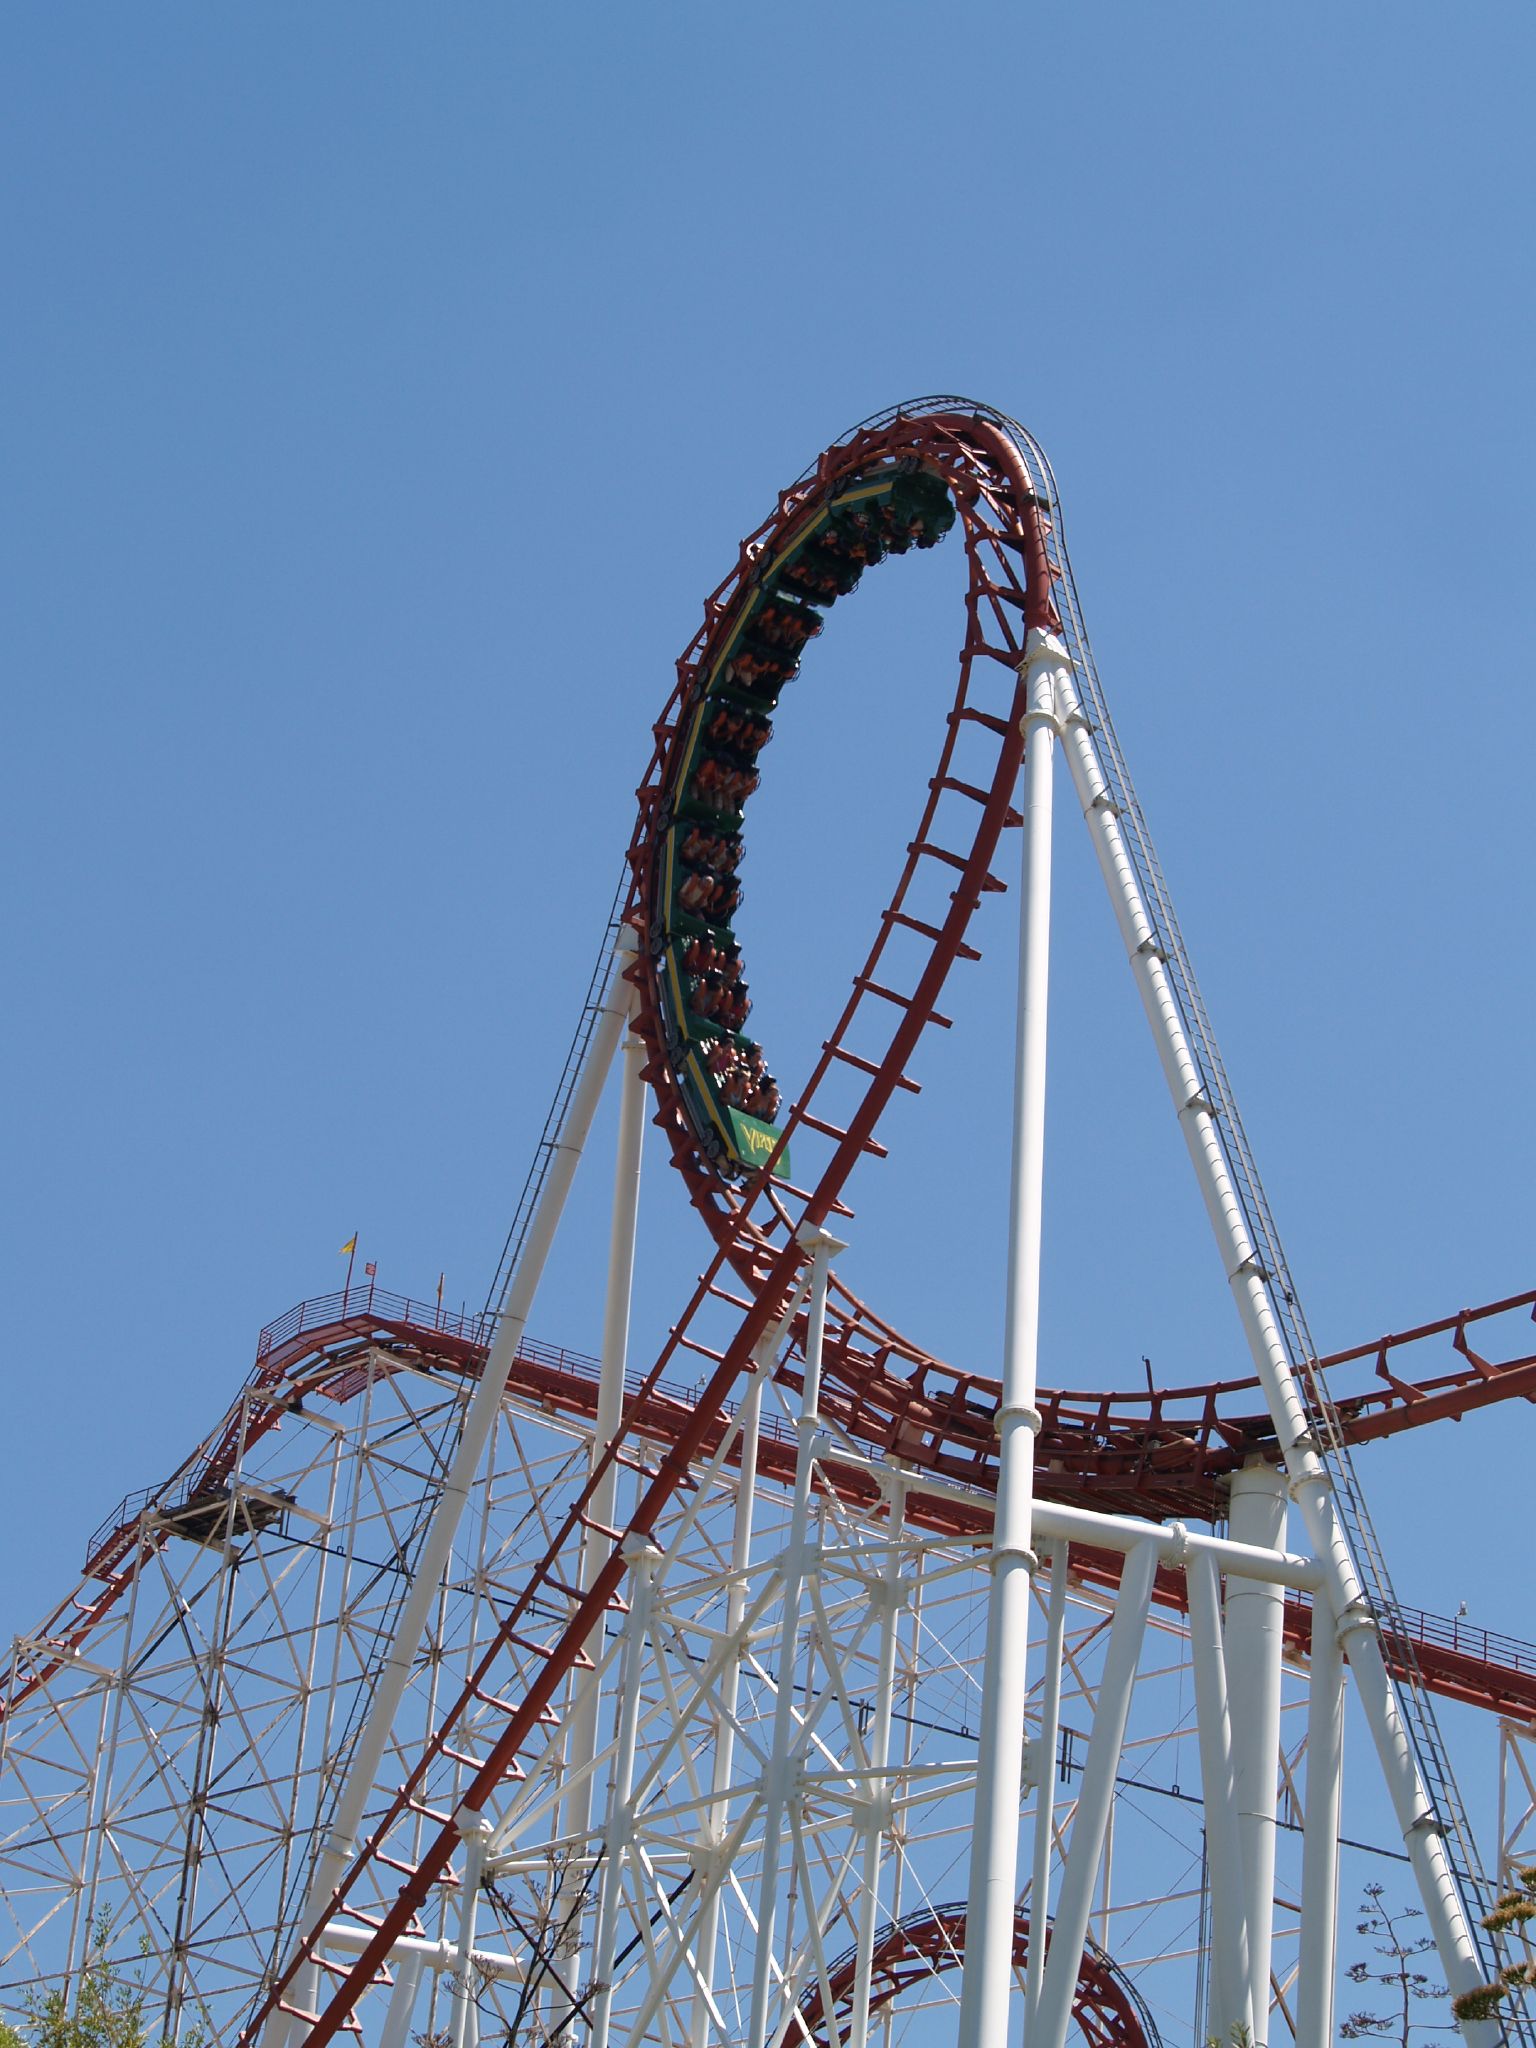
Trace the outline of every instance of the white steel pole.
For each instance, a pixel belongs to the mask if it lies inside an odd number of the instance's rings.
[[[626,1036],[622,1052],[617,1147],[599,1384],[590,1461],[595,1470],[618,1431],[622,1414],[637,1237],[646,1098],[642,1069],[646,1049],[632,1031]],[[556,1904],[557,1925],[562,1922],[581,1886],[580,1864],[591,1823],[595,1774],[589,1768],[596,1753],[602,1688],[600,1656],[593,1654],[591,1664],[577,1671],[573,1688],[566,1768],[576,1777],[566,1796],[562,1832],[572,1841],[577,1860]],[[619,1468],[615,1459],[596,1483],[586,1511],[588,1520],[606,1529],[614,1524]],[[610,1541],[590,1527],[584,1534],[580,1566],[580,1589],[588,1592],[609,1552]],[[599,1623],[585,1648],[591,1649],[604,1624]]]
[[[329,1919],[332,1897],[354,1852],[360,1827],[477,1469],[499,1412],[510,1368],[524,1334],[534,1297],[628,1012],[630,991],[624,975],[636,945],[632,931],[622,933],[585,1063],[553,1149],[546,1178],[502,1309],[486,1363],[465,1415],[463,1429],[431,1520],[391,1644],[382,1662],[369,1709],[357,1738],[327,1834],[318,1855],[299,1924],[307,1936]],[[296,1976],[291,2001],[303,2009],[313,1994],[316,1967],[311,1961]],[[292,2017],[275,2009],[264,2032],[267,2048],[286,2040]]]
[[[619,1722],[608,1813],[593,1960],[591,2048],[607,2048],[611,2021],[619,1911],[622,1900],[624,1867],[633,1833],[632,1798],[644,1652],[650,1617],[654,1572],[662,1554],[646,1538],[626,1538],[625,1552],[632,1574],[632,1600],[627,1620],[621,1676]]]
[[[464,1847],[464,1856],[459,1918],[459,1930],[452,1983],[450,2048],[474,2048],[478,2033],[475,1993],[476,1976],[473,1963],[480,1888],[485,1849],[491,1834],[491,1823],[479,1813],[461,1813],[456,1819]]]
[[[879,1650],[875,1694],[875,1716],[868,1752],[870,1774],[867,1790],[861,1900],[852,2006],[846,2038],[849,2048],[867,2048],[874,1945],[879,1924],[881,1855],[883,1839],[891,1823],[892,1799],[888,1776],[897,1647],[897,1626],[902,1600],[900,1536],[905,1504],[905,1485],[899,1477],[893,1477],[890,1496],[889,1527],[890,1553],[878,1594],[881,1605]]]
[[[1041,1725],[1036,1747],[1033,1861],[1029,1898],[1029,1936],[1026,1955],[1025,2036],[1027,2042],[1037,2013],[1044,1976],[1047,1931],[1050,1915],[1050,1874],[1054,1845],[1054,1824],[1066,1601],[1070,1546],[1064,1539],[1052,1545],[1041,1705]]]
[[[1301,1911],[1297,1995],[1297,2040],[1333,2042],[1337,1947],[1339,1832],[1341,1808],[1344,1732],[1344,1669],[1335,1617],[1324,1595],[1313,1599],[1308,1711]]]
[[[1021,670],[1026,686],[1020,940],[1003,1372],[997,1418],[998,1472],[983,1675],[973,1842],[970,1863],[958,2048],[996,2048],[1008,2038],[1013,1962],[1031,1579],[1036,1561],[1031,1551],[1039,1308],[1041,1261],[1051,870],[1052,780],[1059,685],[1066,680],[1068,657],[1060,639],[1037,628],[1030,630]]]
[[[1252,2036],[1253,2024],[1243,1855],[1233,1768],[1233,1736],[1229,1670],[1223,1642],[1219,1582],[1214,1560],[1208,1552],[1191,1554],[1186,1566],[1191,1646],[1204,1806],[1211,1920],[1209,2033],[1221,2043]]]
[[[1284,1613],[1284,1590],[1277,1585],[1228,1574],[1226,1589],[1226,1646],[1232,1733],[1232,1767],[1243,1861],[1243,1901],[1247,1935],[1251,2022],[1256,2048],[1265,2048],[1269,2038]],[[1275,1550],[1285,1547],[1286,1503],[1283,1476],[1269,1463],[1255,1460],[1232,1475],[1229,1526],[1233,1540]]]
[[[1226,1159],[1215,1115],[1180,1019],[1178,1004],[1087,723],[1068,682],[1063,697],[1065,743],[1078,800],[1083,808],[1226,1273],[1284,1456],[1292,1494],[1324,1571],[1357,1689],[1452,1995],[1482,1983],[1482,1967],[1445,1848],[1433,1800],[1422,1780],[1406,1726],[1386,1672],[1378,1631],[1334,1505],[1331,1479],[1309,1432],[1308,1420]],[[1492,2022],[1463,2022],[1468,2048],[1497,2048],[1498,2031]]]
[[[406,2048],[423,1966],[421,1954],[403,1953],[397,1949],[393,1956],[396,1973],[396,1980],[387,2008],[378,2048]]]
[[[711,2005],[718,1949],[723,1873],[715,1867],[730,1827],[728,1794],[734,1769],[735,1724],[745,1646],[741,1639],[748,1589],[747,1576],[751,1562],[762,1393],[777,1345],[760,1345],[740,1415],[739,1475],[732,1543],[731,1576],[726,1605],[725,1635],[736,1646],[721,1682],[721,1701],[715,1724],[715,1748],[706,1844],[708,1894],[701,1914],[697,1950],[700,1981],[694,1995],[690,2026],[691,2048],[704,2048],[711,2021]]]
[[[784,1818],[791,1788],[794,1729],[794,1675],[804,1580],[810,1561],[809,1532],[829,1264],[844,1245],[825,1230],[801,1228],[797,1239],[813,1256],[795,1483],[788,1540],[783,1563],[784,1589],[772,1740],[763,1793],[763,1836],[756,1938],[747,2039],[748,2048],[766,2048],[774,1944],[777,1928],[777,1893]]]
[[[1065,2048],[1092,1907],[1094,1884],[1103,1850],[1156,1569],[1156,1552],[1144,1543],[1128,1553],[1124,1565],[1100,1681],[1092,1729],[1052,1931],[1035,2030],[1027,2048]]]

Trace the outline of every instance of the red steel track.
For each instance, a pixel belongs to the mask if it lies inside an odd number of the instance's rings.
[[[931,400],[887,414],[836,443],[782,495],[710,599],[655,728],[629,851],[631,882],[625,916],[641,943],[630,974],[657,1122],[716,1250],[653,1367],[631,1392],[626,1424],[552,1537],[460,1694],[444,1702],[436,1733],[335,1893],[334,1910],[356,1913],[351,1893],[402,1814],[424,1819],[423,1848],[351,1964],[335,1962],[307,1935],[248,2021],[242,2041],[253,2043],[274,2006],[302,2020],[312,2048],[355,2026],[354,2009],[459,1849],[460,1828],[416,1803],[428,1767],[446,1750],[469,1767],[461,1808],[481,1812],[518,1765],[625,1579],[623,1540],[649,1534],[722,1430],[731,1398],[761,1341],[797,1302],[809,1256],[796,1236],[846,1212],[841,1197],[860,1158],[883,1153],[875,1132],[894,1093],[920,1087],[911,1070],[955,963],[977,957],[968,932],[982,895],[1004,888],[994,869],[1023,755],[1021,663],[1029,630],[1056,628],[1055,581],[1064,571],[1048,464],[1023,429],[959,400]],[[958,680],[921,810],[892,897],[819,1058],[783,1123],[798,1185],[772,1178],[773,1160],[740,1185],[724,1177],[705,1152],[669,1054],[664,995],[650,948],[660,849],[682,788],[695,717],[707,688],[763,591],[765,573],[814,528],[834,496],[904,466],[941,481],[955,507],[966,576]],[[1154,1515],[1219,1513],[1222,1475],[1269,1444],[1269,1424],[1249,1407],[1251,1381],[1181,1391],[1045,1397],[1041,1492]],[[984,1490],[991,1484],[995,1383],[944,1364],[835,1283],[827,1319],[823,1401],[829,1417],[874,1453]],[[502,1649],[529,1628],[541,1593],[562,1588],[593,1492],[630,1433],[658,1443],[662,1456],[629,1524],[553,1639],[523,1699],[511,1701],[491,1747],[464,1756],[465,1730]],[[359,1347],[405,1343],[450,1370],[473,1371],[485,1332],[369,1315],[361,1329],[347,1312],[324,1329],[296,1330],[289,1338],[325,1377],[358,1370]],[[1453,1384],[1371,1390],[1345,1418],[1363,1436],[1498,1397],[1460,1378]],[[529,1351],[518,1361],[518,1393],[585,1414],[593,1381],[565,1356]],[[92,1563],[105,1602],[143,1525],[135,1517],[105,1534]],[[292,1397],[300,1356],[275,1345],[264,1360],[275,1413]],[[326,1985],[319,2012],[300,2011],[287,1996],[298,1971],[311,1962]],[[235,1450],[224,1438],[192,1481],[215,1484]],[[722,1309],[735,1321],[722,1349],[707,1338]],[[958,1510],[933,1495],[924,1510],[937,1527]],[[1508,1368],[1506,1392],[1525,1392],[1524,1361]],[[682,1399],[668,1389],[686,1376],[703,1377]],[[869,1485],[852,1467],[831,1483]],[[777,1449],[768,1438],[763,1471],[772,1476]]]
[[[228,1480],[240,1445],[252,1445],[302,1404],[318,1397],[342,1405],[363,1391],[369,1371],[397,1365],[457,1379],[477,1378],[489,1347],[489,1319],[440,1313],[430,1305],[370,1287],[308,1300],[262,1332],[251,1378],[219,1428],[169,1481],[126,1499],[91,1540],[82,1584],[56,1608],[32,1638],[52,1652],[12,1698],[17,1705],[78,1649],[128,1584],[139,1552],[169,1540],[180,1508]],[[1208,1521],[1221,1512],[1221,1480],[1252,1455],[1279,1456],[1267,1417],[1245,1406],[1257,1383],[1247,1380],[1149,1394],[1043,1393],[1040,1497],[1068,1504]],[[1536,1314],[1536,1294],[1528,1292],[1322,1359],[1351,1441],[1363,1441],[1508,1399],[1529,1398],[1536,1358],[1492,1359],[1472,1342],[1484,1326],[1517,1327]],[[976,1507],[916,1491],[907,1510],[917,1524],[962,1535],[985,1530],[995,1477],[990,1420],[996,1382],[965,1378],[964,1395],[918,1435],[904,1422],[900,1449],[884,1411],[843,1403],[837,1419],[870,1453],[976,1487]],[[1524,1721],[1536,1721],[1536,1645],[1456,1619],[1400,1609],[1405,1631],[1432,1693]],[[551,1413],[589,1424],[596,1414],[599,1366],[593,1357],[528,1340],[513,1361],[508,1394]],[[695,1411],[697,1387],[633,1378],[626,1405],[625,1432],[654,1445],[673,1446]],[[758,1462],[763,1478],[789,1486],[796,1457],[792,1434],[764,1416]],[[1460,1367],[1411,1376],[1397,1362],[1404,1351],[1447,1338]],[[1113,1587],[1121,1569],[1116,1555],[1073,1546],[1072,1571],[1081,1581]],[[875,1499],[867,1472],[833,1461],[826,1477],[850,1501]],[[1286,1609],[1286,1639],[1298,1655],[1310,1647],[1310,1601],[1293,1594]],[[1156,1582],[1160,1605],[1183,1609],[1183,1574],[1164,1569]],[[1370,1360],[1376,1369],[1364,1390],[1345,1390],[1336,1380]],[[704,1434],[699,1455],[710,1456],[726,1431],[727,1407]]]
[[[913,1984],[925,1982],[964,1963],[966,1912],[962,1905],[927,1908],[887,1927],[874,1950],[868,2009],[872,2015]],[[1084,1950],[1072,2012],[1087,2048],[1150,2048],[1151,2037],[1140,2000],[1106,1955],[1090,1941]],[[856,1978],[856,1955],[852,1952],[830,1968],[829,1987],[838,2003],[830,2016],[824,2012],[821,1985],[814,1985],[782,2039],[780,2048],[796,2048],[805,2039],[831,2047],[847,2037],[842,2022]],[[1015,1918],[1013,1963],[1022,1972],[1027,1960],[1030,1935],[1029,1917],[1021,1911]]]
[[[679,662],[676,684],[656,725],[629,856],[633,882],[627,916],[644,938],[667,797],[677,788],[686,730],[710,667],[757,596],[757,570],[813,523],[831,494],[885,464],[911,463],[942,479],[955,504],[968,574],[959,678],[933,778],[894,893],[846,1004],[784,1125],[797,1165],[819,1151],[819,1163],[800,1188],[770,1179],[771,1160],[740,1190],[721,1180],[701,1150],[668,1060],[654,968],[643,947],[632,971],[639,1007],[634,1027],[649,1050],[646,1072],[673,1157],[717,1249],[639,1393],[648,1399],[683,1351],[708,1361],[708,1378],[630,1520],[496,1740],[471,1773],[460,1807],[478,1813],[505,1781],[625,1580],[623,1541],[648,1535],[688,1476],[760,1342],[793,1305],[808,1258],[795,1232],[826,1225],[859,1158],[881,1150],[874,1132],[893,1094],[919,1086],[908,1071],[925,1031],[946,1022],[936,1008],[951,966],[974,953],[965,934],[983,893],[1004,887],[992,872],[1023,754],[1021,661],[1028,630],[1057,625],[1047,504],[1050,472],[1029,438],[996,417],[941,400],[891,414],[830,447],[741,548],[734,569],[706,604],[704,624]],[[350,1968],[338,1972],[307,1934],[249,2021],[242,2041],[254,2041],[268,2012],[280,2005],[309,2025],[310,2048],[320,2048],[343,2026],[458,1849],[460,1830],[452,1820],[430,1832],[419,1861]],[[448,1704],[437,1735],[336,1892],[338,1910],[473,1701],[479,1686],[580,1533],[587,1503],[624,1441],[620,1434],[569,1511],[460,1696]],[[887,1379],[893,1388],[933,1362],[843,1291],[828,1322],[830,1378],[849,1392]],[[312,1961],[335,1985],[318,2015],[299,2011],[284,1998],[298,1971]],[[740,1317],[723,1352],[709,1345],[694,1326],[722,1303]]]

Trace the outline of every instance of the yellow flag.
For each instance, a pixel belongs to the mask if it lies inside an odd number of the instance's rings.
[[[350,1255],[356,1251],[358,1240],[358,1234],[354,1233],[352,1237],[340,1247],[340,1255]]]

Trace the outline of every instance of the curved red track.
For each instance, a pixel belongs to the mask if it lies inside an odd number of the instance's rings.
[[[659,1127],[715,1246],[714,1256],[630,1408],[629,1428],[653,1430],[684,1352],[706,1361],[707,1380],[656,1435],[664,1453],[624,1536],[649,1534],[712,1440],[758,1344],[795,1300],[807,1259],[795,1233],[827,1224],[859,1159],[881,1151],[875,1131],[893,1094],[918,1086],[909,1069],[926,1032],[945,1023],[937,1007],[952,966],[975,953],[967,934],[982,894],[1004,887],[994,870],[1023,753],[1021,661],[1029,629],[1056,625],[1050,470],[1029,436],[992,412],[943,399],[901,409],[853,431],[782,495],[709,601],[656,727],[629,852],[631,887],[625,916],[643,940],[631,974]],[[669,1060],[662,997],[644,942],[660,842],[702,682],[757,593],[759,568],[790,544],[838,489],[890,464],[916,464],[945,483],[956,508],[966,578],[959,677],[936,763],[896,887],[818,1061],[784,1122],[800,1186],[773,1180],[767,1167],[739,1188],[722,1179],[702,1151]],[[1231,1417],[1239,1383],[1206,1391],[1206,1419],[1189,1421],[1176,1395],[1054,1397],[1045,1414],[1061,1453],[1056,1473],[1047,1436],[1043,1490],[1152,1513],[1214,1511],[1220,1474],[1262,1445],[1253,1416]],[[950,1368],[837,1286],[827,1320],[823,1399],[830,1413],[875,1451],[984,1486],[990,1481],[994,1383]],[[617,1541],[526,1694],[471,1773],[461,1806],[480,1811],[512,1772],[604,1612],[618,1601],[626,1567]],[[439,1827],[320,2013],[303,2015],[314,2048],[349,2023],[355,2004],[458,1850],[459,1829]],[[577,1536],[603,1465],[563,1520],[459,1698],[446,1702],[436,1737],[337,1892],[339,1908],[489,1672]],[[315,1948],[300,1944],[241,2038],[250,2042]],[[704,1341],[701,1314],[727,1305],[737,1322],[722,1350]],[[108,1593],[122,1530],[108,1534],[98,1562]],[[444,1351],[444,1366],[469,1368],[467,1331]],[[418,1337],[385,1324],[352,1339]],[[226,1449],[216,1444],[202,1478],[217,1477]]]
[[[886,1927],[875,1946],[868,2005],[870,2015],[888,2005],[907,1988],[963,1966],[967,1915],[963,1906],[949,1905],[924,1910]],[[1138,1996],[1104,1953],[1089,1942],[1083,1953],[1072,2011],[1086,2048],[1160,2048],[1160,2038]],[[845,2038],[843,2019],[855,1981],[856,1959],[852,1952],[831,1967],[828,1986],[837,2002],[830,2016],[825,2012],[820,1984],[813,1987],[781,2040],[781,2048],[797,2048],[805,2040],[831,2048]],[[1013,1964],[1021,1972],[1027,1963],[1030,1935],[1029,1917],[1021,1911],[1015,1917]]]
[[[371,1288],[305,1301],[261,1334],[255,1370],[222,1424],[167,1482],[123,1502],[91,1539],[82,1582],[31,1636],[39,1657],[6,1705],[17,1706],[79,1649],[128,1584],[140,1551],[166,1541],[183,1504],[228,1479],[241,1443],[252,1444],[314,1397],[344,1404],[363,1389],[367,1361],[393,1358],[447,1378],[477,1378],[489,1349],[489,1319],[442,1314],[431,1305]],[[1257,1385],[1247,1380],[1145,1394],[1054,1391],[1043,1394],[1041,1497],[1068,1504],[1207,1520],[1216,1509],[1223,1479],[1251,1455],[1279,1456],[1267,1417],[1246,1406]],[[1527,1292],[1321,1360],[1331,1379],[1372,1364],[1364,1389],[1335,1388],[1350,1441],[1364,1441],[1510,1398],[1531,1399],[1536,1357],[1491,1357],[1491,1334],[1511,1336],[1536,1314],[1536,1294]],[[1408,1636],[1431,1692],[1525,1721],[1536,1721],[1536,1645],[1451,1618],[1403,1609]],[[979,1496],[975,1510],[914,1490],[908,1512],[922,1526],[969,1531],[985,1524],[995,1473],[989,1412],[996,1383],[972,1380],[900,1454],[905,1465],[972,1484]],[[514,1360],[508,1390],[548,1411],[589,1423],[596,1414],[599,1367],[595,1358],[529,1340]],[[697,1405],[695,1387],[661,1381],[636,1394],[626,1405],[625,1430],[653,1444],[673,1445]],[[874,1456],[893,1455],[889,1415],[844,1404],[838,1420]],[[794,1471],[794,1441],[765,1417],[758,1461],[764,1479],[789,1485]],[[1074,1545],[1072,1571],[1086,1582],[1118,1583],[1118,1558]],[[1295,1594],[1287,1605],[1286,1638],[1300,1655],[1310,1644],[1310,1602]],[[826,1476],[850,1500],[872,1497],[868,1475],[832,1461]],[[1183,1608],[1183,1574],[1166,1569],[1158,1578],[1156,1596],[1164,1606]],[[1438,1341],[1461,1363],[1448,1367],[1437,1350],[1413,1373],[1406,1357]],[[710,1456],[724,1432],[727,1409],[714,1419],[700,1450]]]

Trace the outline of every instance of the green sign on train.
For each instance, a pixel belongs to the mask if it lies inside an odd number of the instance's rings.
[[[731,1107],[729,1113],[737,1154],[749,1167],[760,1167],[769,1157],[780,1136],[779,1128]],[[774,1166],[774,1178],[788,1180],[791,1174],[789,1148],[785,1147]]]

